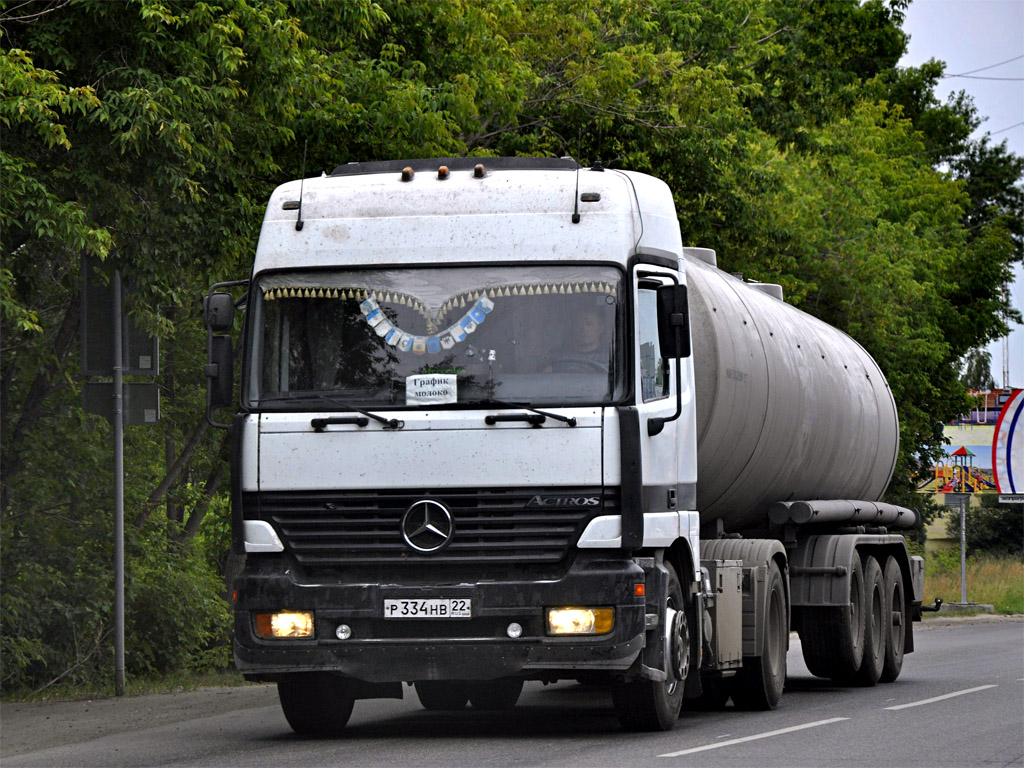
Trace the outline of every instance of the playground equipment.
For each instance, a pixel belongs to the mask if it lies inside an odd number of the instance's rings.
[[[934,468],[935,493],[980,493],[997,489],[995,484],[983,475],[981,470],[973,466],[974,453],[964,446],[962,446],[950,455],[951,463],[939,463]]]

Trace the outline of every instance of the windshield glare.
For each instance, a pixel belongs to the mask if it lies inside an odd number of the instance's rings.
[[[273,407],[292,405],[309,409],[319,396],[353,405],[371,407],[421,407],[500,400],[535,405],[565,405],[603,403],[619,399],[622,390],[621,331],[622,305],[621,272],[610,266],[488,267],[358,270],[277,274],[261,277],[256,284],[249,389],[250,403]]]

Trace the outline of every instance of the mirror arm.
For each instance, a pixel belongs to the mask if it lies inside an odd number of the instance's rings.
[[[654,436],[662,432],[665,424],[678,419],[682,412],[681,366],[681,358],[677,357],[675,361],[676,387],[677,392],[675,413],[669,417],[656,417],[648,419],[647,426],[649,436]],[[675,334],[679,335],[680,332],[678,328]]]

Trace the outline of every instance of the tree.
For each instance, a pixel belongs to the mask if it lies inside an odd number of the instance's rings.
[[[13,687],[102,678],[109,665],[109,427],[81,411],[77,342],[80,263],[86,255],[120,268],[133,282],[131,316],[162,340],[163,415],[159,428],[129,428],[127,436],[128,600],[139,619],[131,624],[129,670],[155,672],[222,659],[228,612],[222,596],[227,534],[225,442],[202,422],[204,337],[198,297],[211,282],[246,276],[265,201],[275,183],[351,161],[454,155],[563,155],[653,173],[673,188],[685,241],[717,248],[724,268],[785,286],[788,300],[849,332],[874,355],[887,375],[901,415],[901,452],[889,498],[911,503],[915,476],[941,446],[941,424],[968,407],[958,372],[964,355],[1002,333],[1004,317],[1015,318],[998,289],[1022,254],[1022,162],[1000,145],[968,139],[980,119],[963,94],[942,105],[933,96],[943,65],[896,70],[906,39],[899,27],[905,0],[814,3],[743,0],[350,0],[43,2],[0,2],[0,111],[3,199],[0,205],[0,411],[4,416],[0,457],[0,619],[5,685]],[[173,603],[183,635],[162,638],[146,616]]]
[[[976,348],[969,351],[965,359],[961,381],[965,388],[976,390],[991,390],[995,388],[995,383],[991,371],[991,355],[986,349]]]

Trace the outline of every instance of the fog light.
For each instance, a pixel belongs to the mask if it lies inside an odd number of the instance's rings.
[[[509,624],[506,631],[508,636],[512,639],[517,639],[521,637],[523,633],[523,629],[521,625],[514,622]]]
[[[548,633],[552,635],[581,635],[602,634],[612,631],[614,610],[610,608],[583,608],[568,607],[548,609],[547,618]]]
[[[255,613],[255,623],[256,633],[259,637],[270,639],[284,639],[309,638],[313,637],[313,612],[279,612],[275,613]]]
[[[336,636],[340,640],[346,640],[352,637],[352,630],[348,625],[344,624],[339,624],[335,631]]]

